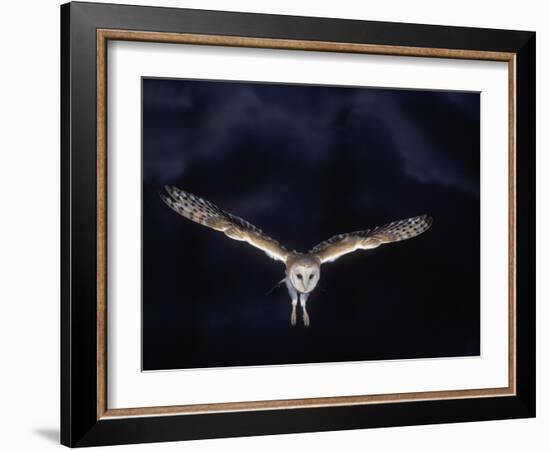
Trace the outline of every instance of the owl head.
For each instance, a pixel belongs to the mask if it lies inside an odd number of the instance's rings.
[[[296,260],[289,266],[287,274],[294,288],[301,293],[308,293],[314,290],[320,278],[320,264],[317,259],[308,255],[304,255]]]

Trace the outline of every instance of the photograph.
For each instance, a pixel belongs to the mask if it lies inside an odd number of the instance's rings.
[[[435,358],[480,357],[480,92],[276,83],[235,80],[210,80],[142,77],[142,371]]]
[[[59,255],[59,277],[40,270],[44,280],[30,282],[28,269],[16,287],[44,290],[45,282],[57,281],[60,308],[46,308],[34,320],[58,327],[58,358],[41,350],[42,359],[28,358],[28,373],[53,362],[58,368],[41,372],[54,376],[59,396],[36,422],[35,439],[53,439],[68,447],[166,443],[215,439],[232,447],[257,447],[258,438],[272,449],[284,442],[332,448],[337,441],[388,447],[468,447],[490,438],[503,449],[518,448],[525,433],[535,437],[542,431],[537,386],[537,279],[536,195],[537,49],[542,13],[535,20],[522,9],[469,7],[448,10],[415,3],[413,15],[385,4],[301,8],[296,2],[259,6],[251,1],[229,11],[197,2],[148,5],[146,0],[135,5],[70,1],[57,9],[57,24],[48,35],[40,24],[36,31],[53,39],[61,67],[49,77],[35,77],[36,58],[23,58],[22,89],[14,89],[13,116],[27,117],[34,89],[60,99],[33,103],[60,106],[58,127],[41,112],[37,132],[17,131],[12,146],[39,149],[31,165],[28,151],[3,152],[26,161],[16,164],[8,196],[21,210],[8,225],[34,228],[24,238],[59,245],[46,256]],[[57,242],[41,233],[42,218],[13,187],[45,187],[39,176],[58,181],[60,207],[56,214]],[[47,170],[43,143],[51,132],[59,133],[60,158],[46,158],[58,168]],[[17,244],[12,260],[27,269],[25,251]],[[48,343],[31,332],[29,349]],[[17,55],[48,55],[28,48]],[[20,427],[14,427],[13,440],[22,442]],[[50,202],[38,202],[37,208],[52,210]],[[46,309],[60,317],[44,320]]]

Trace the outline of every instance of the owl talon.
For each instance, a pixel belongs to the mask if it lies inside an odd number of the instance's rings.
[[[303,317],[304,326],[307,327],[311,326],[310,325],[310,321],[309,316],[307,312],[304,312]]]
[[[294,326],[296,325],[296,312],[294,309],[291,314],[291,325]]]

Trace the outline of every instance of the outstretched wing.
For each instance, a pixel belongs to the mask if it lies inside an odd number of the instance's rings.
[[[233,239],[246,242],[253,246],[262,250],[271,258],[285,262],[289,252],[275,240],[266,235],[258,228],[246,221],[222,210],[212,203],[199,197],[176,188],[167,186],[165,188],[169,195],[160,195],[168,206],[181,215],[190,220],[215,230],[221,231],[227,236]]]
[[[362,250],[375,248],[382,244],[396,242],[414,237],[426,231],[432,225],[432,218],[426,215],[422,215],[402,220],[392,222],[382,226],[377,227],[371,230],[358,231],[334,236],[314,247],[309,253],[318,257],[322,263],[331,262],[348,253],[358,250]]]

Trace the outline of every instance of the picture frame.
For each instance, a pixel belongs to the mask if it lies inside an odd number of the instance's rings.
[[[535,357],[535,36],[532,32],[273,15],[72,2],[61,6],[61,321],[61,443],[72,447],[288,433],[535,417]],[[506,249],[508,256],[507,340],[508,384],[504,387],[341,396],[324,396],[255,401],[216,402],[188,405],[179,404],[131,408],[110,408],[108,402],[108,371],[107,344],[109,337],[107,298],[108,259],[107,244],[108,167],[107,70],[109,41],[152,42],[160,44],[228,47],[237,50],[254,48],[296,52],[296,57],[307,50],[325,53],[474,61],[501,61],[508,66],[508,152],[500,157],[508,166],[508,240]]]

